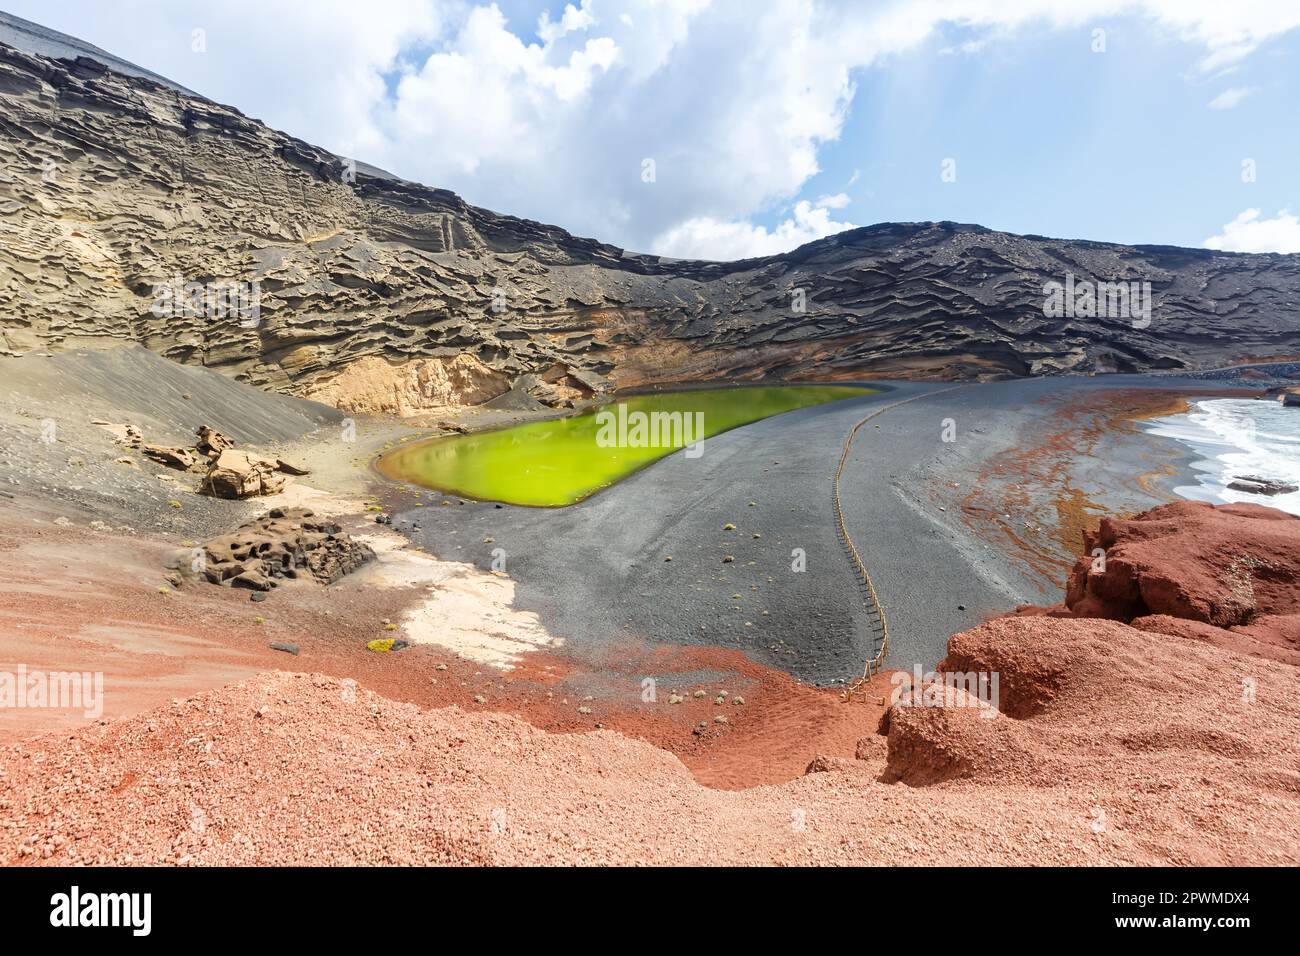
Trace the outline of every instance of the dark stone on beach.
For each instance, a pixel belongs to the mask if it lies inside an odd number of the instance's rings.
[[[1255,494],[1270,496],[1281,494],[1288,494],[1300,490],[1300,486],[1277,480],[1264,478],[1258,476],[1250,475],[1248,476],[1237,476],[1226,486],[1230,489]]]
[[[270,581],[262,575],[253,571],[245,571],[231,579],[232,586],[248,588],[258,591],[266,591],[270,589],[271,585]]]
[[[274,642],[269,645],[271,649],[291,654],[295,656],[299,654],[299,645],[292,643],[278,642]]]
[[[250,594],[250,601],[257,602],[265,601],[267,597],[267,592],[263,591],[255,591]]]

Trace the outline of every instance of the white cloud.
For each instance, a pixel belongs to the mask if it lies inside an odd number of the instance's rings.
[[[564,36],[565,34],[590,27],[594,21],[588,10],[576,8],[571,4],[567,4],[562,14],[560,22],[556,24],[551,21],[549,12],[544,10],[540,15],[537,32],[538,36],[545,42],[550,43]]]
[[[844,208],[850,204],[851,198],[845,193],[841,192],[833,195],[824,195],[818,198],[813,204],[815,207],[830,209],[840,209]]]
[[[1212,73],[1241,62],[1267,40],[1300,26],[1300,5],[1286,0],[1234,0],[1228,3],[1221,0],[1143,0],[1137,6],[1162,26],[1172,30],[1185,41],[1205,46],[1206,52],[1197,66],[1204,73]]]
[[[766,227],[745,221],[724,222],[708,217],[691,218],[667,231],[654,244],[653,251],[658,254],[684,258],[728,260],[774,255],[814,240],[857,227],[853,223],[832,221],[828,208],[800,200],[795,205],[791,216],[769,231]]]
[[[1251,208],[1244,211],[1224,226],[1222,232],[1205,240],[1206,248],[1224,251],[1261,253],[1267,252],[1282,253],[1300,253],[1300,218],[1283,209],[1272,219],[1260,219],[1260,209]]]
[[[871,4],[838,0],[573,0],[557,15],[516,22],[486,0],[322,0],[292,5],[253,0],[135,0],[129,17],[95,1],[10,0],[5,9],[77,35],[295,135],[423,182],[457,191],[469,201],[637,249],[725,256],[736,250],[771,249],[842,228],[815,202],[771,230],[751,223],[759,212],[794,204],[819,168],[819,152],[839,137],[865,68],[917,48],[951,25],[970,49],[992,46],[1015,31],[1076,29],[1133,16],[1189,44],[1203,74],[1232,69],[1267,40],[1300,25],[1300,3],[1236,0],[886,0]],[[208,53],[191,52],[190,31],[207,29]],[[655,182],[642,181],[642,161],[655,159]]]
[[[1212,110],[1229,110],[1234,108],[1246,98],[1258,90],[1254,87],[1232,87],[1223,91],[1213,98],[1206,106]]]

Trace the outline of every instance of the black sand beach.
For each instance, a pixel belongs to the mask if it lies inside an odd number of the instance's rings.
[[[842,478],[846,523],[867,564],[890,620],[890,667],[932,666],[943,654],[948,635],[1022,604],[1059,601],[1065,566],[1082,545],[1068,535],[1053,490],[990,469],[995,460],[1029,448],[1059,427],[1071,408],[1137,391],[1167,393],[1172,407],[1182,394],[1231,384],[1165,377],[1118,375],[1092,378],[1017,380],[949,388],[944,383],[872,382],[879,394],[781,415],[711,438],[696,460],[678,453],[577,505],[559,509],[529,509],[478,502],[407,510],[396,516],[397,525],[438,556],[505,570],[517,583],[516,606],[539,614],[542,624],[578,659],[600,660],[623,638],[737,648],[813,683],[845,682],[860,673],[874,646],[860,590],[836,531],[830,490],[836,464],[850,428],[873,408],[913,396],[927,396],[883,413],[859,433]],[[1066,451],[1062,477],[1097,512],[1136,512],[1166,500],[1186,473],[1190,458],[1176,442],[1093,421],[1090,440]],[[985,499],[1000,500],[1012,490],[1017,512],[985,515],[967,499],[978,487]],[[1030,559],[1012,537],[1030,539],[1028,550],[1055,556],[1059,576]],[[795,571],[796,549],[803,549],[806,571]]]

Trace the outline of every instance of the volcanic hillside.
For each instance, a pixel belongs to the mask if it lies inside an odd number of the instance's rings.
[[[610,387],[715,378],[842,379],[861,374],[945,377],[1212,367],[1243,359],[1300,353],[1300,257],[1125,246],[1012,235],[956,223],[883,224],[849,231],[778,256],[728,263],[671,260],[635,254],[549,226],[472,207],[450,192],[403,181],[363,163],[350,163],[69,37],[0,14],[0,231],[0,354],[15,355],[134,341],[178,362],[207,365],[254,385],[316,397],[345,408],[413,413],[425,407],[488,401],[512,387],[554,405]],[[1089,280],[1150,281],[1154,295],[1152,320],[1045,317],[1043,285],[1070,275]],[[257,282],[261,295],[259,319],[154,314],[157,287],[178,278],[185,283]],[[796,289],[806,295],[806,311],[793,309]]]

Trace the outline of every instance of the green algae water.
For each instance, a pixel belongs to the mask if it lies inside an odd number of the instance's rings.
[[[435,439],[400,448],[382,457],[378,467],[387,477],[464,497],[531,506],[557,507],[572,504],[683,448],[687,457],[699,456],[701,439],[787,411],[872,394],[877,390],[848,386],[778,386],[695,391],[633,396],[572,417],[540,421],[495,431]]]

